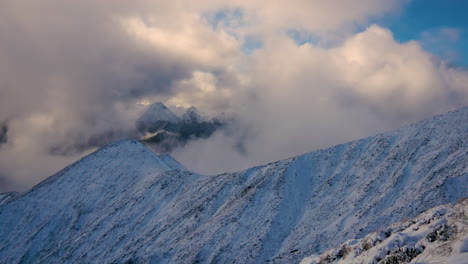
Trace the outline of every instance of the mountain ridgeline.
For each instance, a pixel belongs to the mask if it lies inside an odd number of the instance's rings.
[[[428,209],[442,204],[453,203],[468,195],[468,106],[461,109],[389,132],[242,171],[211,176],[199,175],[189,171],[167,155],[157,156],[136,140],[124,140],[113,143],[80,160],[47,179],[23,195],[10,199],[0,206],[0,263],[299,263],[305,258],[338,246],[350,239],[362,238],[371,232],[419,214]]]

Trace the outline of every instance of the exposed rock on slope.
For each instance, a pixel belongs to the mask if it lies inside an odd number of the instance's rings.
[[[0,207],[0,261],[6,263],[211,263],[287,263],[300,262],[304,257],[320,253],[349,239],[358,238],[378,229],[418,214],[435,206],[452,202],[467,196],[468,165],[468,107],[390,132],[239,172],[212,176],[202,176],[191,173],[152,153],[138,142],[129,140],[118,142],[86,157],[48,179],[17,199]]]
[[[320,256],[316,255],[304,259],[300,264],[371,264],[375,263],[384,264],[417,263],[437,264],[442,263],[459,264],[468,263],[468,199],[463,199],[455,205],[444,205],[433,208],[413,219],[397,223],[370,234],[362,239],[350,240],[335,249],[329,250]]]

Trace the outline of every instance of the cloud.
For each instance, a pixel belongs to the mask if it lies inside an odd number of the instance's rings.
[[[213,138],[193,142],[173,155],[183,163],[196,170],[209,173],[219,173],[226,169],[236,170],[258,164],[276,160],[374,134],[457,108],[468,104],[468,72],[462,69],[451,68],[424,50],[418,42],[398,43],[390,31],[374,24],[365,30],[348,38],[339,47],[325,48],[309,44],[299,45],[292,39],[285,35],[273,39],[251,55],[243,68],[247,70],[238,73],[238,79],[247,80],[234,89],[241,92],[227,95],[231,112],[236,113],[243,136],[237,135],[245,147],[245,155],[236,150],[236,136],[219,133]],[[184,98],[192,98],[194,104],[210,104],[211,97],[205,97],[208,102],[199,102],[199,96],[184,95]],[[210,83],[217,83],[215,79],[210,79]]]
[[[463,32],[461,29],[445,27],[425,31],[421,33],[421,41],[426,42],[432,42],[437,43],[441,41],[450,42],[458,42]]]
[[[4,193],[7,192],[13,192],[21,188],[21,186],[19,186],[13,183],[10,178],[3,175],[2,175],[0,171],[0,192]]]
[[[387,0],[311,1],[261,1],[229,0],[115,1],[89,0],[66,2],[56,0],[34,1],[5,1],[0,9],[0,121],[7,120],[8,139],[0,147],[0,165],[2,177],[25,189],[107,142],[135,133],[134,121],[145,110],[138,102],[164,101],[168,105],[187,107],[192,105],[214,116],[220,113],[236,117],[236,123],[206,139],[197,140],[173,152],[184,164],[204,172],[234,170],[327,146],[374,133],[466,104],[467,72],[451,68],[433,57],[416,42],[397,43],[389,30],[374,25],[362,32],[356,32],[374,17],[397,11],[408,1]],[[316,38],[317,42],[300,45],[291,36],[290,31],[299,32],[303,38]]]
[[[308,34],[331,37],[330,33],[334,35],[338,33],[348,33],[353,30],[358,26],[364,24],[372,17],[380,16],[392,12],[396,12],[408,1],[392,0],[350,0],[346,1],[336,0],[327,1],[313,0],[304,0],[292,1],[277,0],[269,1],[266,5],[265,1],[257,0],[240,0],[226,1],[204,1],[206,5],[201,5],[212,13],[207,12],[218,16],[211,19],[219,25],[224,26],[233,30],[238,34],[257,34],[267,38],[270,33],[284,32],[291,29],[298,30]]]
[[[8,144],[2,144],[0,166],[9,172],[8,176],[27,185],[31,185],[60,169],[68,163],[92,149],[124,136],[133,135],[134,121],[144,109],[136,104],[139,100],[158,98],[164,99],[173,96],[172,83],[192,75],[193,70],[215,71],[222,72],[228,60],[238,53],[236,41],[221,32],[213,32],[205,21],[186,10],[178,11],[176,7],[164,2],[135,1],[130,4],[125,1],[114,1],[111,5],[104,1],[84,1],[65,3],[61,1],[49,0],[42,2],[30,1],[2,3],[0,10],[0,33],[2,40],[0,51],[0,120],[9,120]],[[48,160],[43,163],[31,161],[34,157],[30,152]],[[13,156],[19,160],[11,162]]]
[[[390,31],[374,25],[368,28],[365,32],[358,34],[346,41],[343,47],[336,49],[337,64],[344,75],[345,80],[359,96],[374,108],[378,108],[381,112],[399,114],[413,120],[415,117],[410,115],[418,112],[417,108],[434,113],[438,107],[450,105],[453,93],[465,99],[468,91],[466,85],[455,84],[455,79],[466,77],[466,72],[462,71],[451,70],[442,62],[435,60],[432,55],[423,50],[420,44],[414,41],[401,44],[395,41]]]

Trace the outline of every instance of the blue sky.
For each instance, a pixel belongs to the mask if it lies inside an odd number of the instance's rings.
[[[468,0],[411,0],[399,11],[371,20],[370,23],[374,23],[391,30],[396,40],[403,43],[414,40],[419,42],[425,50],[431,53],[437,58],[443,60],[452,66],[459,67],[468,67],[468,52],[465,47],[468,47],[468,20],[465,15],[468,10]],[[321,39],[310,32],[307,34],[301,34],[301,31],[293,30],[288,30],[288,33],[298,44],[311,43],[319,44]],[[246,38],[244,45],[244,52],[249,53],[256,49],[260,48],[263,44],[254,38]],[[225,12],[220,12],[215,18],[215,22],[225,19]],[[363,24],[361,30],[364,31],[370,24]]]
[[[467,19],[468,4],[468,0],[414,0],[408,3],[401,12],[384,18],[377,22],[379,24],[392,30],[396,39],[402,42],[413,40],[419,40],[423,47],[427,50],[435,54],[457,66],[468,67],[468,52],[465,47],[468,47],[468,17]]]

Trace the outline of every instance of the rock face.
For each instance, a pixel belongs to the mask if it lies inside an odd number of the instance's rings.
[[[371,232],[419,214],[432,207],[453,202],[468,196],[468,132],[468,107],[389,132],[239,172],[210,176],[197,175],[186,170],[170,158],[155,155],[137,141],[127,140],[114,143],[86,157],[46,180],[13,201],[0,206],[0,262],[5,263],[298,263],[306,257],[338,246],[348,239],[361,238]]]

